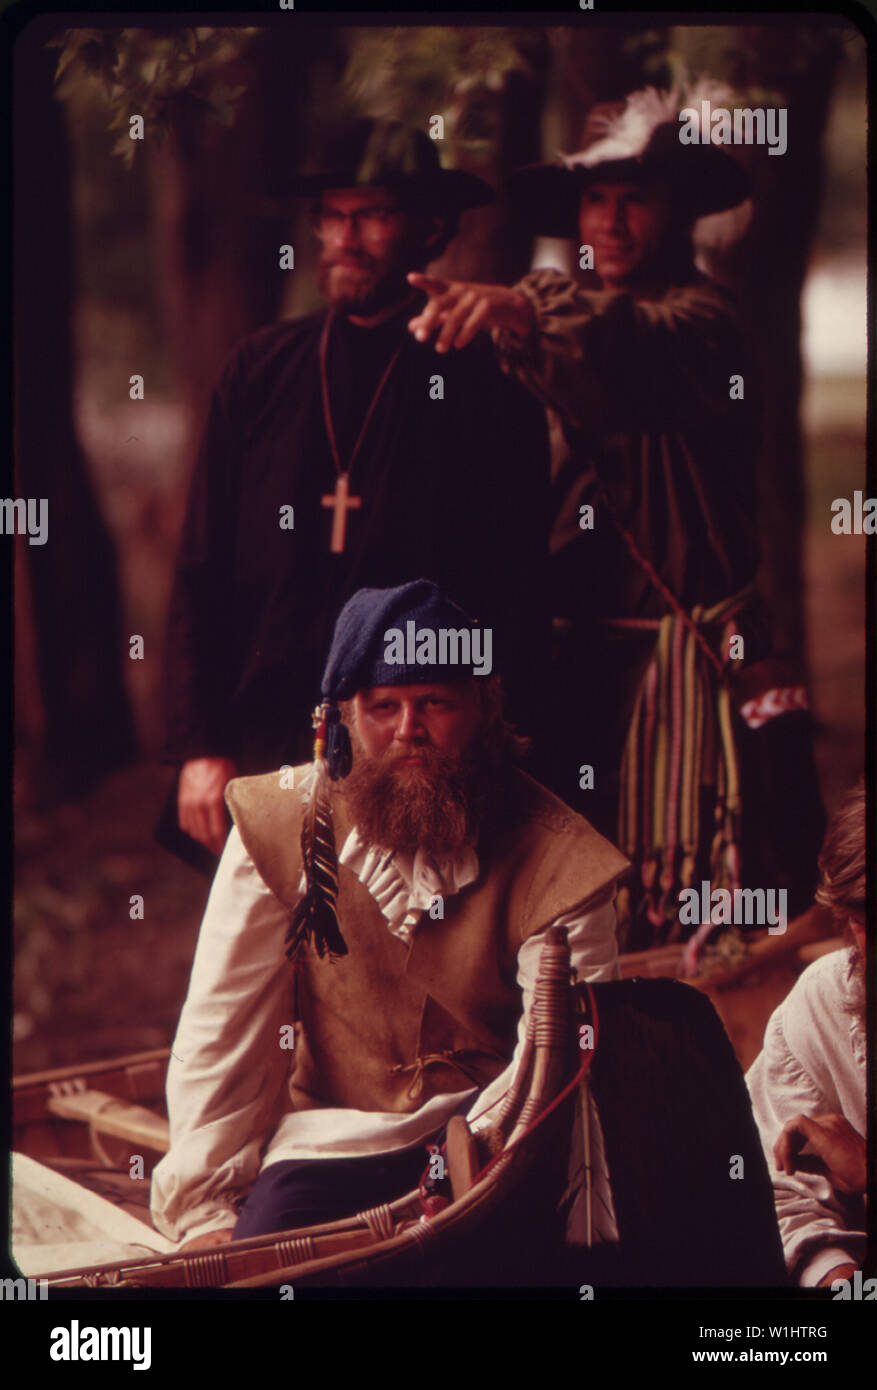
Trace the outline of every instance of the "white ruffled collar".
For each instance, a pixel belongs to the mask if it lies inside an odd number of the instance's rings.
[[[436,859],[419,849],[414,855],[393,852],[366,845],[355,826],[349,833],[339,857],[339,862],[356,874],[376,902],[387,921],[391,932],[404,941],[409,941],[420,918],[437,897],[448,898],[476,880],[479,872],[479,862],[474,848],[467,847],[455,855]]]
[[[455,855],[436,859],[419,849],[414,855],[393,852],[366,844],[355,826],[350,832],[338,857],[339,863],[354,872],[378,905],[392,933],[408,943],[420,918],[438,896],[445,900],[477,880],[480,864],[475,849],[468,846]],[[307,797],[314,770],[309,768],[302,789]],[[307,891],[304,870],[300,882],[300,893]]]

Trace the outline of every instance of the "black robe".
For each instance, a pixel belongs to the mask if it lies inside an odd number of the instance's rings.
[[[523,388],[501,372],[488,339],[441,356],[407,332],[411,305],[382,325],[364,329],[335,314],[329,338],[328,369],[330,399],[342,468],[346,467],[377,384],[398,346],[402,348],[364,436],[350,479],[350,493],[362,499],[360,510],[347,511],[345,552],[330,553],[332,513],[320,500],[335,490],[336,472],[324,424],[318,348],[327,312],[266,327],[244,340],[225,367],[215,390],[190,493],[171,601],[167,645],[167,726],[162,761],[176,764],[205,755],[233,758],[241,774],[254,774],[311,757],[310,713],[320,697],[320,680],[338,610],[360,586],[387,587],[423,577],[433,580],[493,633],[493,670],[502,672],[511,712],[524,733],[536,722],[548,628],[543,569],[547,556],[549,461],[545,413]],[[175,784],[157,830],[159,841],[205,869],[216,861],[177,827]],[[293,507],[293,529],[281,529],[281,508]],[[435,396],[434,376],[443,378],[443,400]]]

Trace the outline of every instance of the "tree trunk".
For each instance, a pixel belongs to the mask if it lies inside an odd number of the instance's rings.
[[[806,510],[803,445],[800,415],[803,371],[801,347],[801,300],[818,212],[822,172],[821,145],[840,51],[828,35],[793,67],[789,55],[798,45],[797,33],[771,28],[744,32],[758,55],[758,74],[765,86],[784,89],[788,111],[789,147],[784,155],[759,160],[754,192],[754,217],[749,239],[744,297],[755,338],[765,397],[760,476],[762,560],[760,584],[772,610],[777,650],[804,661],[806,654],[803,551]]]
[[[270,221],[255,214],[259,189],[263,94],[258,65],[248,62],[242,70],[228,73],[223,80],[234,86],[244,80],[248,88],[239,105],[234,124],[228,129],[198,111],[180,111],[162,145],[147,141],[152,231],[156,270],[156,284],[171,367],[179,383],[186,419],[184,454],[193,463],[212,391],[222,366],[238,340],[275,318],[280,290],[279,239]],[[176,496],[176,514],[171,523],[175,531],[181,523],[186,489]]]
[[[800,409],[802,384],[801,299],[818,212],[822,172],[821,143],[840,54],[835,21],[813,17],[803,27],[790,23],[750,26],[721,30],[721,60],[711,74],[735,87],[776,94],[787,110],[788,147],[782,156],[769,156],[765,146],[740,147],[736,152],[752,174],[753,220],[740,255],[734,257],[734,280],[738,282],[757,357],[764,401],[763,429],[759,468],[762,561],[758,582],[771,608],[777,652],[806,661],[803,550],[806,503]],[[702,48],[703,30],[676,29],[671,42],[684,59],[691,53],[710,62]],[[750,105],[776,105],[778,101],[760,97]]]
[[[153,229],[159,295],[169,356],[179,377],[188,421],[185,454],[193,464],[212,390],[224,363],[240,339],[277,319],[292,280],[307,276],[308,247],[296,245],[292,229],[305,230],[294,209],[282,214],[270,201],[285,172],[302,157],[310,63],[322,60],[328,39],[319,32],[281,40],[274,29],[262,32],[238,64],[223,73],[223,84],[246,87],[230,128],[198,112],[183,112],[175,118],[173,130],[162,146],[148,145]],[[294,270],[280,269],[280,246],[294,244]],[[178,495],[176,523],[181,522],[186,490]]]
[[[532,76],[515,71],[509,73],[500,91],[495,92],[485,87],[457,88],[446,124],[448,143],[454,147],[453,166],[482,177],[500,193],[495,202],[462,214],[461,233],[431,268],[439,276],[482,282],[513,283],[528,272],[532,240],[527,232],[511,221],[501,187],[512,169],[540,159],[539,120],[544,97],[544,60],[539,63]],[[470,154],[460,140],[475,124],[485,152],[480,155]]]
[[[136,741],[122,671],[128,644],[120,624],[116,559],[75,434],[72,407],[71,319],[74,281],[70,199],[70,160],[63,110],[54,97],[53,82],[57,53],[42,46],[58,26],[37,21],[21,34],[16,45],[16,113],[14,153],[17,473],[22,496],[48,500],[48,543],[24,546],[31,601],[20,586],[15,610],[21,643],[32,642],[45,720],[43,754],[57,794],[80,795],[105,774],[128,763],[136,754]],[[32,740],[39,725],[29,726]]]

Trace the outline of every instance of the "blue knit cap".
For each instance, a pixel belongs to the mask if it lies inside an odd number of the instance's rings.
[[[472,678],[477,670],[471,662],[386,660],[391,648],[386,635],[391,629],[401,635],[396,648],[412,656],[413,633],[424,630],[435,633],[477,628],[478,624],[432,582],[423,578],[391,589],[362,588],[348,600],[338,617],[322,681],[322,698],[329,703],[327,755],[332,779],[346,776],[352,764],[349,737],[334,703],[352,698],[359,690],[377,686],[421,684],[437,681],[445,683]]]

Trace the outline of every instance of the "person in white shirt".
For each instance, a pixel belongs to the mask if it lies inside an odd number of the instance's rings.
[[[867,1187],[865,982],[866,920],[865,790],[862,784],[847,794],[830,824],[819,860],[823,880],[816,897],[846,926],[851,945],[823,956],[808,967],[768,1022],[763,1048],[746,1077],[768,1164],[772,1171],[776,1209],[789,1275],[800,1286],[829,1286],[839,1279],[850,1280],[863,1261],[866,1249],[864,1210]]]
[[[426,1142],[440,1143],[449,1117],[464,1112],[474,1132],[489,1126],[521,1060],[544,930],[553,924],[566,927],[573,967],[581,980],[618,979],[614,902],[616,881],[629,867],[623,856],[579,816],[512,765],[519,740],[502,718],[498,685],[463,663],[445,666],[417,658],[414,664],[389,662],[388,636],[413,624],[417,635],[472,628],[472,620],[426,580],[394,589],[358,591],[340,614],[324,678],[314,766],[232,781],[225,793],[235,821],[212,887],[167,1077],[171,1148],[153,1172],[152,1213],[157,1230],[191,1249],[342,1217],[410,1191],[429,1164]]]

